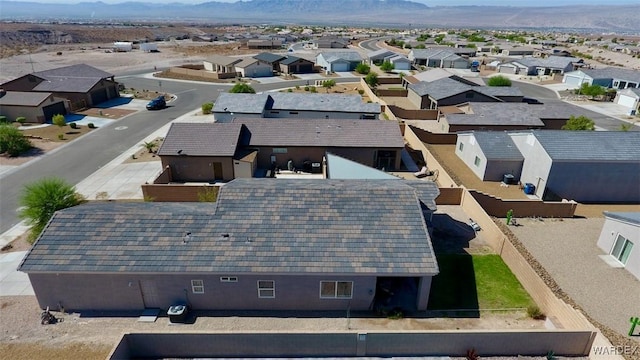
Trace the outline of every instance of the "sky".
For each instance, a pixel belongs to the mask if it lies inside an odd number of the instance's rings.
[[[458,6],[473,5],[496,6],[554,6],[577,5],[617,5],[638,4],[638,0],[538,0],[534,1],[528,0],[410,0],[416,2],[423,3],[429,6]],[[134,1],[137,2],[160,3],[176,3],[197,4],[210,1],[211,0],[22,0],[43,3],[72,3],[101,1],[110,4]],[[213,0],[220,2],[235,2],[240,0]],[[299,0],[302,1],[314,1],[312,0]],[[21,0],[12,0],[16,2]]]

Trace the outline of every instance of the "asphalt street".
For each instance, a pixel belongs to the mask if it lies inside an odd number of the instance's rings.
[[[141,111],[107,125],[29,163],[4,176],[0,182],[0,233],[4,232],[20,222],[17,213],[19,195],[25,183],[32,182],[45,177],[58,177],[74,185],[81,181],[128,149],[134,146],[152,132],[185,113],[200,107],[203,103],[215,100],[220,92],[227,92],[230,86],[211,83],[203,83],[176,81],[165,79],[150,79],[129,74],[121,77],[116,77],[117,81],[122,82],[126,87],[171,93],[178,97],[169,103],[167,108],[159,111]],[[306,84],[306,79],[269,84],[254,84],[254,89],[261,92],[280,88]],[[359,78],[335,78],[336,82],[353,82]]]

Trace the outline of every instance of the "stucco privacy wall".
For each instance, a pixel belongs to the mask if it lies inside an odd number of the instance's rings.
[[[594,329],[584,316],[556,297],[550,289],[531,267],[527,261],[513,245],[470,193],[466,189],[462,196],[461,208],[482,228],[483,237],[497,254],[498,253],[516,277],[533,299],[557,328],[566,329]]]
[[[396,116],[390,109],[387,105],[386,102],[381,99],[376,95],[365,81],[364,78],[361,78],[360,83],[361,87],[364,89],[365,93],[369,98],[372,102],[380,104],[384,114],[386,114],[387,119],[392,120],[398,120]]]
[[[404,138],[410,147],[421,152],[425,160],[430,171],[438,170],[439,174],[436,181],[439,187],[457,187],[457,185],[451,178],[441,165],[427,149],[423,142],[421,141],[413,131],[410,126],[405,126],[404,134]]]
[[[506,217],[508,210],[513,210],[513,217],[539,217],[570,218],[574,216],[577,207],[577,203],[572,201],[566,202],[546,202],[538,200],[517,200],[503,199],[475,190],[468,190],[469,194],[474,197],[488,215],[498,217]]]
[[[206,194],[213,188],[218,186],[204,185],[170,184],[143,184],[142,187],[143,198],[156,202],[195,202],[200,201],[200,194]]]
[[[111,352],[109,359],[155,358],[220,357],[234,358],[249,357],[339,357],[368,356],[372,357],[403,356],[466,356],[469,349],[475,349],[478,355],[483,356],[546,355],[551,348],[556,356],[587,356],[596,333],[589,331],[542,331],[503,331],[491,332],[469,331],[407,332],[289,333],[265,333],[181,334],[126,334]]]

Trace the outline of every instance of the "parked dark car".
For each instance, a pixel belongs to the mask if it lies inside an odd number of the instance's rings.
[[[146,106],[147,111],[148,110],[157,110],[162,109],[166,107],[166,102],[164,96],[160,96],[156,98],[155,98],[149,102]]]

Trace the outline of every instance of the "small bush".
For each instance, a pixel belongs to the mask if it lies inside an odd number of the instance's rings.
[[[0,124],[5,124],[9,122],[6,116],[0,116]]]
[[[311,87],[310,90],[311,93],[316,93],[317,91],[316,87]]]
[[[16,122],[21,123],[19,124],[24,124],[26,121],[26,117],[21,116],[16,118]]]
[[[487,84],[489,86],[502,86],[507,87],[512,86],[512,83],[510,79],[504,76],[501,75],[500,75],[489,78]]]
[[[202,105],[201,107],[203,115],[204,114],[211,114],[214,104],[210,102],[208,102],[203,104]]]
[[[297,90],[301,89],[300,88],[300,86],[296,85],[295,88]]]
[[[57,136],[59,140],[64,140],[64,134],[58,134],[58,136]]]
[[[92,129],[96,128],[94,124],[92,123],[88,123],[87,126],[88,128]]]
[[[358,92],[361,96],[362,95],[366,92],[362,89],[359,89]]]
[[[67,125],[64,115],[59,114],[52,116],[52,123],[60,127],[63,127]]]
[[[527,309],[527,314],[530,318],[538,320],[541,320],[546,319],[546,316],[537,305],[530,305]]]
[[[309,86],[305,86],[304,89],[304,91],[310,91],[310,87]]]
[[[72,123],[69,123],[70,128],[73,129],[78,129],[78,125],[74,122],[70,122]]]
[[[26,138],[22,132],[13,126],[4,124],[6,125],[0,125],[0,153],[6,152],[10,156],[17,156],[24,152],[28,150],[32,147],[31,142]]]
[[[286,90],[288,91],[286,92],[292,93],[293,91],[294,90],[290,88]]]

